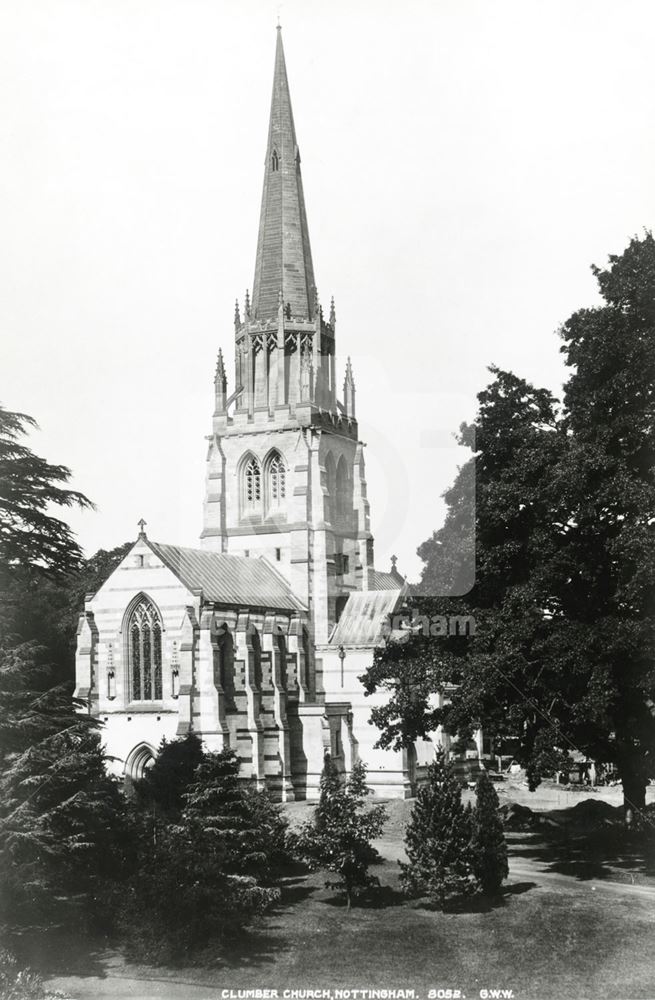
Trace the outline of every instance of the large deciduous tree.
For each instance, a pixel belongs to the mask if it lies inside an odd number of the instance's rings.
[[[642,240],[634,239],[623,255],[611,258],[608,270],[595,270],[605,304],[575,313],[561,330],[566,360],[571,369],[561,408],[550,394],[506,372],[495,370],[492,384],[480,394],[476,422],[462,427],[459,439],[475,451],[476,491],[474,515],[467,467],[446,494],[448,509],[444,526],[418,549],[426,565],[409,615],[414,625],[380,651],[364,679],[368,692],[385,687],[392,697],[373,713],[384,745],[404,746],[440,725],[463,735],[480,723],[490,736],[512,736],[532,787],[559,768],[572,749],[616,766],[623,782],[627,822],[644,806],[646,782],[655,772],[655,242],[649,233]],[[477,624],[475,637],[441,636],[428,626],[438,616],[471,615]],[[456,580],[475,532],[476,572],[474,588],[460,599],[441,596],[458,592]],[[450,689],[450,702],[438,706],[433,693]]]

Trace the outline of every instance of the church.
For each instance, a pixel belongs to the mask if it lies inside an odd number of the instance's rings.
[[[375,699],[365,697],[359,678],[371,663],[390,616],[402,608],[408,589],[394,562],[389,573],[375,568],[363,447],[358,435],[355,382],[349,360],[342,384],[338,379],[334,300],[325,317],[317,291],[281,31],[278,26],[270,119],[253,288],[234,316],[235,372],[230,386],[220,349],[214,377],[214,408],[207,448],[203,527],[198,549],[150,540],[143,520],[134,546],[97,592],[87,598],[78,629],[75,693],[102,722],[105,744],[115,772],[129,781],[142,777],[161,743],[194,731],[210,752],[233,747],[241,760],[241,774],[268,789],[277,800],[315,799],[326,752],[346,774],[357,758],[367,764],[370,789],[380,797],[406,797],[414,793],[418,774],[435,750],[428,741],[400,753],[374,747],[379,732],[368,722]]]

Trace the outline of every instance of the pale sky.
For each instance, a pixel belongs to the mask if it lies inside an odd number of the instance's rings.
[[[73,468],[73,484],[96,502],[99,511],[69,516],[88,554],[135,537],[142,515],[154,540],[194,546],[201,528],[206,441],[212,423],[214,358],[222,345],[232,378],[234,300],[252,287],[278,11],[282,24],[317,282],[322,301],[336,300],[339,380],[348,354],[353,358],[361,438],[367,443],[367,470],[378,567],[386,569],[393,551],[410,579],[421,569],[414,550],[443,520],[442,494],[462,459],[451,438],[462,420],[470,418],[492,362],[559,392],[563,374],[556,329],[574,309],[598,302],[591,266],[624,249],[631,236],[655,225],[655,4],[647,0],[405,0],[333,0],[329,3],[283,0],[0,0],[0,328],[3,332],[1,402],[35,416],[41,427],[28,441],[38,454]]]

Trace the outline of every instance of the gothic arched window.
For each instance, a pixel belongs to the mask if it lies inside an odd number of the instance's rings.
[[[272,153],[271,160],[271,167],[272,171],[278,171],[279,167],[279,158],[276,150],[274,149]]]
[[[335,486],[336,490],[336,508],[337,514],[344,515],[348,513],[349,507],[349,480],[348,471],[345,459],[341,456],[337,465],[336,472]]]
[[[261,468],[257,459],[253,455],[246,463],[243,474],[244,478],[243,491],[244,507],[246,511],[252,511],[258,508],[261,502]]]
[[[128,625],[128,656],[130,675],[130,697],[132,701],[145,701],[162,700],[162,625],[160,616],[152,602],[143,595],[131,612]]]
[[[276,451],[269,460],[268,467],[269,497],[270,506],[274,508],[280,507],[285,499],[286,495],[286,469],[281,455]]]

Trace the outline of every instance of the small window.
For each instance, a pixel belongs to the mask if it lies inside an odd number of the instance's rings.
[[[244,555],[247,559],[250,555],[250,551],[249,549],[245,549],[244,551]]]
[[[275,549],[275,555],[276,561],[281,561],[281,547],[280,549],[279,547]]]
[[[276,150],[274,149],[272,153],[271,160],[271,167],[272,171],[278,171],[279,167],[279,158]]]
[[[338,575],[346,575],[349,571],[349,556],[342,553],[335,553],[335,570]]]

